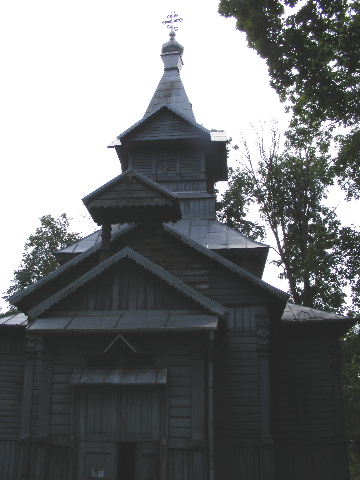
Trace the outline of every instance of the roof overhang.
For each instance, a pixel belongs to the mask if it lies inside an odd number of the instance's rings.
[[[134,170],[129,169],[83,198],[83,202],[95,222],[99,225],[107,224],[126,223],[140,223],[148,220],[161,222],[176,221],[181,218],[181,211],[178,198],[170,192],[149,178]]]
[[[56,315],[46,316],[38,318],[31,323],[27,328],[28,332],[49,333],[128,333],[132,332],[137,333],[178,333],[217,330],[218,324],[218,317],[204,312],[173,310],[169,311],[137,310],[132,311],[114,311],[92,312],[62,312]]]

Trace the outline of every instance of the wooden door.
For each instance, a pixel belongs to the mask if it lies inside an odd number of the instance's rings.
[[[141,443],[137,444],[136,451],[136,457],[135,480],[159,480],[159,442],[148,442],[146,443]]]
[[[81,442],[79,450],[79,480],[92,480],[96,479],[109,480],[116,480],[120,479],[118,470],[117,453],[118,455],[116,443],[98,442],[93,441],[91,442]]]
[[[159,451],[160,411],[159,392],[151,389],[135,389],[126,391],[119,389],[106,389],[101,390],[89,388],[78,390],[78,407],[76,411],[78,428],[79,451],[78,464],[78,480],[102,479],[107,480],[128,480],[128,474],[123,472],[134,471],[129,480],[159,480]],[[124,445],[130,445],[129,452],[133,451],[133,468],[129,463],[129,459],[123,460]]]

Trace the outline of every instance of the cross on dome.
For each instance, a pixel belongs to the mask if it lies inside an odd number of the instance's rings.
[[[175,32],[178,30],[178,26],[176,25],[178,22],[182,22],[184,20],[183,19],[178,17],[180,16],[174,11],[170,13],[172,14],[167,15],[167,20],[164,20],[162,23],[167,26],[168,29],[171,29],[170,36],[170,37],[175,36]]]

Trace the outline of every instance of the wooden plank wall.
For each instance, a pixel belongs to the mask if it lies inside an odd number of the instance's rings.
[[[173,192],[190,192],[194,191],[205,192],[207,191],[207,183],[204,181],[169,181],[166,179],[158,182],[163,186]]]
[[[14,480],[16,477],[19,448],[18,441],[20,430],[20,423],[22,399],[24,368],[24,333],[22,328],[13,333],[9,333],[9,328],[6,327],[1,330],[0,337],[0,480]]]
[[[337,335],[330,336],[316,330],[306,329],[301,331],[297,329],[280,335],[276,350],[282,354],[274,357],[273,374],[273,415],[277,479],[282,480],[289,478],[297,480],[304,478],[311,480],[336,479],[342,480],[347,478],[345,447],[343,433],[340,399],[336,393],[339,388],[338,371],[340,364]]]
[[[269,322],[268,313],[264,307],[253,305],[246,305],[230,308],[223,343],[219,346],[216,361],[215,391],[216,407],[216,448],[217,478],[263,480],[273,479],[273,457],[271,441],[266,430],[267,421],[266,412],[270,405],[263,396],[262,386],[264,382],[262,363],[263,340],[264,324]],[[263,325],[259,327],[259,319],[263,319]]]
[[[141,151],[135,151],[130,154],[129,163],[130,167],[157,181],[170,181],[178,183],[186,181],[193,183],[202,180],[206,191],[206,174],[202,167],[204,157],[204,153],[200,151],[178,150],[172,152],[164,151],[160,149],[151,151],[150,149],[145,152]]]
[[[148,272],[143,268],[128,260],[124,260],[111,269],[95,279],[71,296],[60,303],[56,308],[60,310],[116,310],[139,309],[183,309],[196,307],[193,301],[182,295],[163,281]]]
[[[165,232],[161,229],[152,228],[151,232],[147,230],[130,235],[119,243],[124,242],[123,246],[128,245],[154,262],[158,264],[178,278],[213,299],[224,305],[231,306],[246,304],[263,304],[268,297],[252,285],[216,262],[209,259]]]
[[[193,217],[215,219],[215,198],[202,198],[194,199],[188,198],[190,199],[181,199],[180,202],[181,211],[184,218]]]
[[[201,132],[200,130],[181,118],[169,111],[163,111],[156,115],[149,121],[145,123],[133,132],[129,134],[124,142],[127,140],[135,141],[142,140],[140,141],[149,140],[176,140],[184,138],[200,138],[205,136],[206,134]]]
[[[204,348],[202,335],[198,333],[196,337],[187,335],[181,336],[165,336],[161,338],[142,336],[136,336],[139,345],[151,343],[151,348],[160,354],[162,365],[168,367],[168,378],[165,408],[167,413],[160,424],[166,427],[167,461],[167,480],[176,480],[184,477],[190,480],[205,480],[207,474],[206,379],[206,354]],[[51,351],[51,376],[48,427],[48,435],[45,448],[39,437],[41,418],[47,413],[43,408],[41,416],[36,416],[37,426],[33,420],[33,432],[30,480],[65,479],[76,478],[76,468],[77,445],[74,413],[75,389],[69,384],[74,368],[82,367],[85,353],[102,351],[112,338],[109,334],[101,339],[97,336],[64,336],[45,339],[42,357],[48,360],[47,353]],[[42,364],[39,359],[39,373],[34,375],[34,391],[42,392],[43,370],[46,362]],[[41,397],[33,395],[33,412],[39,412]]]

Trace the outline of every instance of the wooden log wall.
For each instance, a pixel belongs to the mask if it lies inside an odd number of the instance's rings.
[[[22,470],[22,474],[28,474],[31,480],[41,480],[49,478],[57,480],[77,479],[77,459],[79,444],[77,435],[77,387],[70,386],[70,379],[74,369],[85,365],[84,360],[87,354],[93,352],[102,352],[113,336],[70,336],[44,336],[42,353],[35,358],[33,374],[33,392],[41,393],[33,393],[31,410],[33,414],[31,433],[31,454],[29,460]],[[187,472],[187,478],[195,480],[207,478],[206,381],[206,349],[202,335],[198,333],[196,337],[174,335],[151,339],[152,350],[159,354],[162,364],[168,368],[168,383],[164,389],[165,399],[162,408],[163,417],[160,423],[162,433],[158,434],[157,443],[163,438],[166,446],[166,478],[169,480],[181,478],[182,473]],[[149,343],[150,337],[135,335],[140,345]],[[117,387],[112,387],[110,391],[119,391]],[[41,411],[41,415],[36,414]]]
[[[215,380],[216,390],[216,441],[217,463],[217,478],[235,479],[244,478],[255,480],[269,480],[274,478],[273,463],[273,447],[270,428],[270,407],[269,388],[270,384],[269,369],[270,362],[269,353],[270,317],[266,308],[254,305],[247,305],[230,308],[223,343],[219,345],[216,361],[217,366]]]
[[[344,434],[342,427],[342,416],[339,375],[340,361],[337,335],[324,334],[321,330],[303,327],[302,332],[295,328],[284,331],[277,340],[277,351],[282,353],[274,356],[273,371],[273,414],[276,468],[277,478],[283,480],[290,478],[297,480],[305,478],[312,480],[346,480],[348,476],[346,461]]]
[[[16,477],[19,454],[19,438],[23,388],[24,366],[24,336],[23,329],[13,329],[12,333],[7,332],[3,328],[0,333],[0,480],[14,480]]]
[[[202,133],[199,129],[193,126],[188,122],[182,119],[170,111],[163,111],[158,114],[151,121],[146,122],[137,129],[132,132],[130,132],[126,139],[131,141],[158,140],[171,140],[186,139],[203,137],[207,134]]]

